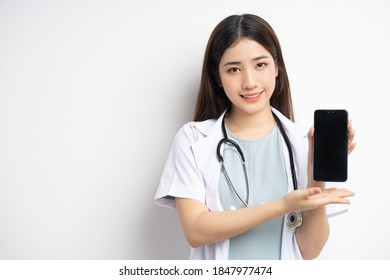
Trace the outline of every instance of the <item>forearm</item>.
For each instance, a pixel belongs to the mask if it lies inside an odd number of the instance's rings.
[[[283,206],[279,201],[272,202],[231,211],[213,212],[204,209],[202,204],[196,201],[183,199],[177,199],[177,205],[181,222],[186,238],[192,247],[197,247],[225,240],[240,234],[281,215],[285,214]]]
[[[316,209],[304,211],[302,213],[303,218],[303,222],[301,226],[296,230],[296,237],[301,254],[304,259],[312,259],[318,257],[326,243],[329,236],[329,227],[328,220],[326,216],[326,209],[324,205]]]
[[[329,233],[329,227],[326,215],[325,205],[337,203],[346,204],[350,202],[344,198],[354,194],[346,189],[331,189],[324,191],[318,187],[302,190],[292,191],[276,201],[232,211],[214,212],[210,212],[205,204],[196,200],[181,198],[176,198],[176,205],[183,230],[188,241],[192,247],[196,247],[211,243],[215,243],[235,236],[277,217],[299,209],[303,211],[303,224],[296,231],[297,239],[299,247],[304,258],[309,259],[317,257],[326,243]]]

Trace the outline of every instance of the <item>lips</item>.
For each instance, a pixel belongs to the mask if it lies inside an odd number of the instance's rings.
[[[240,95],[245,101],[250,102],[254,102],[258,100],[259,99],[260,99],[262,92],[257,92],[259,93],[248,94],[244,95]]]

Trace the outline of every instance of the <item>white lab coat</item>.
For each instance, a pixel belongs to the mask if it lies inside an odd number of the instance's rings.
[[[190,122],[184,125],[177,133],[163,171],[155,198],[155,202],[159,205],[175,209],[175,200],[171,197],[181,197],[194,199],[206,204],[210,211],[223,211],[218,191],[218,182],[220,175],[220,166],[216,154],[217,143],[223,138],[221,127],[223,115],[216,120],[208,120],[201,122]],[[308,147],[307,132],[289,120],[273,107],[272,110],[279,119],[290,141],[294,155],[295,167],[299,189],[306,188],[307,178],[307,167]],[[190,259],[227,259],[229,250],[229,240],[191,249]],[[281,259],[302,259],[296,240],[294,231],[287,226],[283,226]],[[292,192],[293,188],[288,150],[284,144],[284,155],[288,180],[288,190]],[[327,214],[335,214],[332,212]]]

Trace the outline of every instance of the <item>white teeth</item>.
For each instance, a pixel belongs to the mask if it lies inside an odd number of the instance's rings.
[[[253,98],[257,98],[260,94],[256,94],[254,95],[243,95],[244,98],[253,99]]]

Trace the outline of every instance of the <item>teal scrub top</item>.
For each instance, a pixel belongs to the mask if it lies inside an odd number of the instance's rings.
[[[276,200],[286,194],[288,187],[288,181],[285,166],[285,161],[283,151],[283,139],[276,123],[272,130],[265,136],[256,140],[241,140],[236,137],[226,128],[229,139],[236,141],[242,150],[245,157],[249,188],[249,201],[248,205],[255,205]],[[229,246],[229,259],[265,259],[272,260],[281,258],[281,241],[284,218],[281,216],[256,227],[244,233],[230,239]],[[247,196],[247,189],[245,177],[239,153],[232,144],[225,144],[223,154],[225,167],[232,183],[238,193],[245,199]],[[227,182],[225,175],[221,170],[219,184],[219,193],[222,206],[224,210],[228,211],[245,207],[235,194]]]

